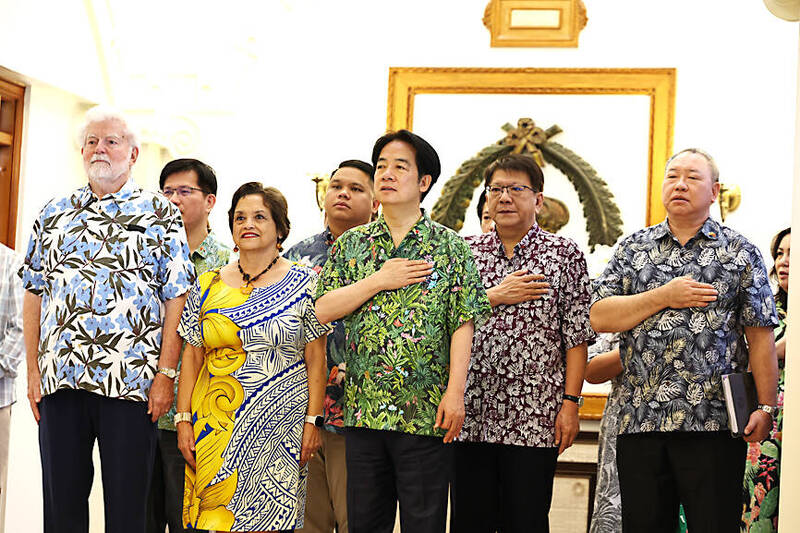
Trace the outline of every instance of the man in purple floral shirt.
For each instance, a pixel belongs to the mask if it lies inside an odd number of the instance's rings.
[[[578,410],[589,342],[594,335],[589,323],[589,283],[584,255],[572,240],[545,232],[535,222],[543,201],[543,173],[531,157],[517,154],[502,157],[486,169],[485,178],[488,210],[496,225],[495,231],[467,238],[494,311],[492,317],[475,332],[472,357],[465,395],[466,417],[456,454],[452,525],[455,531],[504,532],[550,531],[548,518],[557,456],[571,445],[579,429]]]

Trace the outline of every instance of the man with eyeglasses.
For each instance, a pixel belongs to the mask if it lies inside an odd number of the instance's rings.
[[[139,153],[137,137],[122,114],[111,109],[97,106],[87,113],[80,137],[87,185],[47,203],[35,221],[25,261],[20,273],[24,285],[23,321],[28,377],[28,401],[39,426],[39,445],[42,463],[44,532],[89,532],[88,499],[94,475],[92,448],[97,440],[102,471],[106,530],[118,533],[140,533],[145,529],[148,494],[156,442],[156,420],[169,409],[173,396],[173,381],[181,347],[177,326],[186,296],[195,276],[179,211],[159,194],[140,189],[130,176]]]
[[[587,355],[587,343],[594,335],[589,322],[589,282],[584,255],[573,240],[543,231],[535,220],[543,204],[543,173],[531,156],[514,154],[502,157],[485,169],[485,178],[488,210],[495,223],[495,231],[467,238],[494,311],[490,319],[475,332],[465,396],[466,419],[455,450],[456,464],[453,486],[451,527],[458,532],[547,532],[557,456],[572,444],[579,430],[578,411]]]
[[[211,230],[208,219],[216,201],[217,181],[213,168],[197,159],[184,158],[171,161],[161,171],[159,182],[162,194],[180,210],[187,236],[191,260],[198,275],[229,263],[230,249],[220,242]],[[148,533],[163,533],[167,525],[170,533],[195,530],[182,528],[182,513],[185,461],[177,445],[177,434],[173,418],[177,412],[174,400],[170,410],[159,418],[157,447],[150,493],[147,528]],[[177,378],[174,385],[176,398],[178,382]],[[180,361],[176,371],[180,372]]]

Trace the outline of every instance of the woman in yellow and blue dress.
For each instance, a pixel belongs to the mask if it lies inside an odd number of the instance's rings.
[[[183,356],[176,415],[179,447],[187,461],[184,495],[183,520],[185,527],[221,531],[254,532],[294,529],[303,526],[307,462],[320,443],[319,433],[325,386],[325,337],[329,328],[316,321],[313,298],[317,276],[309,269],[292,263],[280,256],[281,244],[289,233],[286,202],[279,190],[250,181],[235,191],[228,219],[239,256],[237,261],[201,275],[188,296],[178,331],[188,344]]]

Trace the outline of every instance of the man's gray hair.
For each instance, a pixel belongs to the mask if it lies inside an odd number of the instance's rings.
[[[719,170],[714,160],[710,154],[703,150],[698,148],[686,148],[672,155],[667,162],[665,168],[665,172],[673,160],[681,154],[688,153],[696,154],[702,156],[707,162],[711,171],[712,181],[715,183],[719,181]]]
[[[83,122],[78,132],[77,141],[81,148],[85,143],[88,128],[91,124],[108,120],[116,120],[121,122],[124,127],[123,135],[132,148],[140,148],[137,132],[132,128],[128,119],[121,111],[110,106],[104,105],[98,105],[88,110],[85,115]]]

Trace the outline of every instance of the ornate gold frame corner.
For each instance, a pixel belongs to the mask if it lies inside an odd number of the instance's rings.
[[[389,71],[388,92],[387,129],[392,130],[404,128],[413,130],[414,101],[417,94],[572,94],[647,95],[650,100],[646,224],[651,225],[662,221],[666,217],[660,194],[664,165],[671,154],[675,103],[676,70],[671,68],[610,69],[460,68],[392,67]]]

